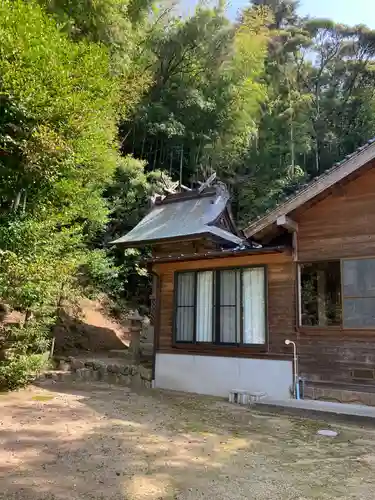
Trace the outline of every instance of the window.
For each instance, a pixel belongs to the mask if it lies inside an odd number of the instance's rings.
[[[346,328],[366,328],[375,327],[375,259],[361,259],[355,260],[352,259],[343,261],[342,269],[343,275],[343,326]]]
[[[345,259],[338,261],[300,264],[300,289],[301,325],[325,327],[330,326],[339,326],[350,329],[375,328],[375,259]]]
[[[339,326],[341,323],[341,284],[340,261],[332,261],[330,262],[324,262],[304,264],[300,265],[300,293],[301,315],[301,326]]]
[[[263,267],[195,272],[176,273],[175,335],[176,342],[230,344],[264,345],[266,336],[265,309],[265,271]]]

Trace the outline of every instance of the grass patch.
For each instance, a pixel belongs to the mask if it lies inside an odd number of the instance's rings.
[[[53,400],[54,396],[48,395],[36,395],[32,397],[33,402],[34,401],[39,401],[41,402]]]

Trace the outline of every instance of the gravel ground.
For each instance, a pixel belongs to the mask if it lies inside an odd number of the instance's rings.
[[[16,393],[0,395],[0,499],[13,500],[69,500],[165,500],[169,499],[262,500],[350,499],[375,500],[375,430],[351,426],[333,426],[340,433],[337,438],[326,438],[315,435],[319,428],[330,428],[328,424],[282,416],[266,415],[230,405],[218,399],[154,391],[136,394],[117,388],[101,385],[71,386],[56,384],[40,388],[34,387]]]

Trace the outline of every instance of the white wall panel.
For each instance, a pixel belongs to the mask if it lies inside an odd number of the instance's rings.
[[[291,361],[263,359],[219,357],[156,353],[155,387],[180,391],[227,397],[230,390],[234,389],[265,392],[270,398],[279,399],[290,399],[289,387],[293,384],[293,370]]]

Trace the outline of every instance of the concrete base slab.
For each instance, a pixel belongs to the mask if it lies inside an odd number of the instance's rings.
[[[290,400],[279,400],[266,398],[257,402],[255,407],[264,412],[264,410],[281,413],[304,416],[311,418],[324,419],[331,418],[334,420],[358,421],[369,422],[375,425],[375,407],[355,404],[349,404],[321,401],[288,399]]]

